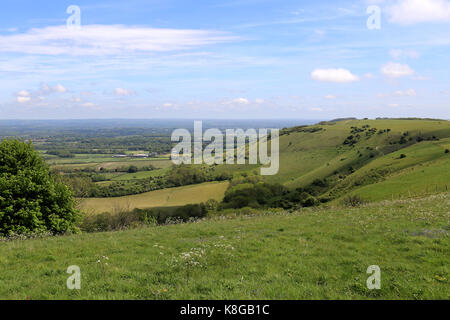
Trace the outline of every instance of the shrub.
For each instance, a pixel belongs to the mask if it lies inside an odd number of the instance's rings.
[[[205,217],[207,213],[207,208],[203,203],[201,204],[190,204],[179,207],[165,207],[129,210],[125,207],[113,210],[112,212],[107,212],[99,214],[84,215],[81,229],[86,232],[99,232],[123,230],[153,225],[177,222],[185,222],[193,219],[197,219]]]
[[[445,153],[448,154],[450,151],[449,149],[445,149]]]
[[[399,158],[402,159],[406,158],[406,155],[405,154],[401,154]]]
[[[357,207],[365,203],[365,201],[358,195],[350,195],[342,199],[341,204],[345,206],[356,207]]]
[[[0,144],[0,235],[39,233],[48,231],[53,234],[77,231],[76,224],[79,218],[79,214],[75,209],[75,203],[72,193],[68,187],[54,179],[50,174],[48,167],[30,143],[25,143],[15,139],[5,139]]]
[[[128,171],[127,169],[128,173],[134,173],[138,172],[138,168],[136,166],[132,165],[130,167],[129,165]]]
[[[316,198],[310,195],[310,196],[307,197],[302,203],[303,206],[305,207],[309,207],[317,205],[319,202]]]

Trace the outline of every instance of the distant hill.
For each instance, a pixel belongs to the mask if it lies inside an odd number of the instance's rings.
[[[265,181],[280,183],[292,188],[308,186],[317,179],[326,179],[328,185],[323,191],[322,197],[331,200],[350,194],[357,194],[369,200],[389,199],[418,194],[425,194],[446,191],[450,186],[450,154],[445,152],[450,148],[450,122],[445,120],[431,119],[393,119],[359,120],[348,118],[319,123],[318,125],[294,127],[280,131],[280,169],[277,175],[264,177]]]

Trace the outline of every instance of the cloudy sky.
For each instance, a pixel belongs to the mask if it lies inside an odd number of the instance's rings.
[[[270,118],[322,119],[344,117],[408,116],[450,118],[450,0],[339,0],[335,1],[267,0],[194,0],[81,0],[61,1],[1,0],[0,7],[0,119],[124,118]]]

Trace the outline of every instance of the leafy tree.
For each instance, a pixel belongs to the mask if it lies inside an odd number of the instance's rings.
[[[130,165],[128,169],[128,173],[134,173],[138,172],[138,168],[136,166],[132,165]]]
[[[50,174],[48,168],[31,143],[25,143],[15,139],[5,139],[0,144],[0,234],[7,235],[14,233],[23,234],[27,233],[48,231],[54,234],[77,231],[76,225],[79,215],[75,208],[75,203],[71,191],[64,184],[57,182]]]

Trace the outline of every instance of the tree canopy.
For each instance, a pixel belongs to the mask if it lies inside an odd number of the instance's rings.
[[[31,142],[27,143],[14,139],[5,139],[0,144],[0,235],[24,234],[48,231],[54,234],[77,231],[76,224],[80,215],[75,208],[75,202],[71,191],[68,187],[54,179],[50,174],[49,169],[38,153],[33,147]]]

